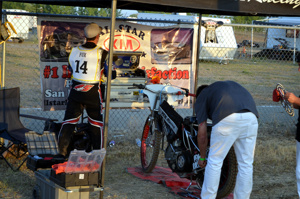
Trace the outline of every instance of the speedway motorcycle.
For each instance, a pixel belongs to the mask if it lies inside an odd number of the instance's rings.
[[[186,178],[190,180],[190,185],[185,189],[187,190],[191,185],[194,180],[200,190],[203,183],[205,168],[202,168],[197,164],[200,157],[200,151],[197,145],[197,135],[198,125],[195,116],[188,116],[184,118],[173,108],[174,105],[183,101],[184,96],[194,96],[190,94],[188,89],[176,87],[171,85],[153,84],[146,85],[138,84],[133,84],[133,88],[143,89],[143,94],[147,96],[149,100],[151,113],[147,118],[145,122],[142,134],[140,153],[142,170],[146,173],[152,172],[158,160],[160,151],[164,151],[164,156],[171,170],[182,178]],[[237,172],[237,163],[235,153],[233,147],[232,147],[224,160],[221,172],[220,182],[217,195],[217,198],[222,198],[227,196],[234,190]],[[208,123],[208,138],[209,140],[212,127],[212,125]],[[209,155],[209,145],[207,148],[207,158]]]

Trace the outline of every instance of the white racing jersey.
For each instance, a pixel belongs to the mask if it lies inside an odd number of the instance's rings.
[[[86,48],[79,46],[81,47],[76,47],[72,48],[72,50],[69,56],[69,63],[72,69],[72,79],[83,83],[96,83],[100,82],[101,74],[101,65],[100,63],[102,55],[103,49],[100,48],[102,47],[96,46],[97,47],[90,49]]]

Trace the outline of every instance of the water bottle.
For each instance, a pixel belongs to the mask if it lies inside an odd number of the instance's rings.
[[[109,142],[109,147],[113,147],[115,144],[115,140],[114,142],[113,140]]]
[[[138,102],[141,102],[139,103],[143,102],[143,90],[139,90]]]
[[[137,147],[141,147],[141,140],[138,138],[136,138],[136,144],[139,146]]]

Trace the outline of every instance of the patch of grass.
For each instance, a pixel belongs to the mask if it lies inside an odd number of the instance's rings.
[[[243,74],[249,75],[252,74],[248,71],[242,71]]]

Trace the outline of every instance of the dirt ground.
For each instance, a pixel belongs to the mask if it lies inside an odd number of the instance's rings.
[[[253,190],[251,195],[251,199],[293,199],[297,198],[297,194],[295,174],[295,146],[294,135],[290,133],[283,133],[273,131],[267,131],[259,132],[255,154],[254,169]],[[104,198],[109,199],[151,199],[182,198],[171,193],[169,189],[160,184],[140,179],[127,172],[127,167],[133,167],[140,166],[139,153],[139,148],[135,145],[129,142],[124,142],[111,147],[107,148],[107,153],[104,188]],[[1,178],[0,183],[0,198],[7,199],[13,198],[26,199],[32,198],[32,192],[35,185],[36,185],[34,173],[23,166],[20,171],[16,172],[11,171],[3,161],[0,161]],[[162,153],[161,152],[157,166],[168,167]],[[90,193],[90,199],[95,199],[99,198],[99,193]]]
[[[283,134],[271,132],[263,132],[258,137],[254,165],[253,186],[253,190],[251,195],[251,199],[293,199],[297,198],[297,193],[295,173],[295,152],[296,154],[294,135],[289,133]],[[157,184],[153,182],[142,180],[126,172],[126,167],[122,161],[118,162],[114,157],[114,151],[125,147],[121,146],[117,146],[114,148],[109,148],[108,154],[109,152],[113,157],[108,158],[108,165],[114,164],[113,171],[109,169],[106,172],[104,194],[105,198],[132,198],[136,199],[141,198],[150,199],[155,198],[159,199],[170,198],[182,198],[169,192],[169,190],[161,184]],[[139,150],[134,147],[130,147],[132,154],[133,165],[139,166],[139,157],[133,154]],[[161,154],[160,159],[157,165],[167,167],[167,165]],[[95,198],[99,197],[96,193]]]

